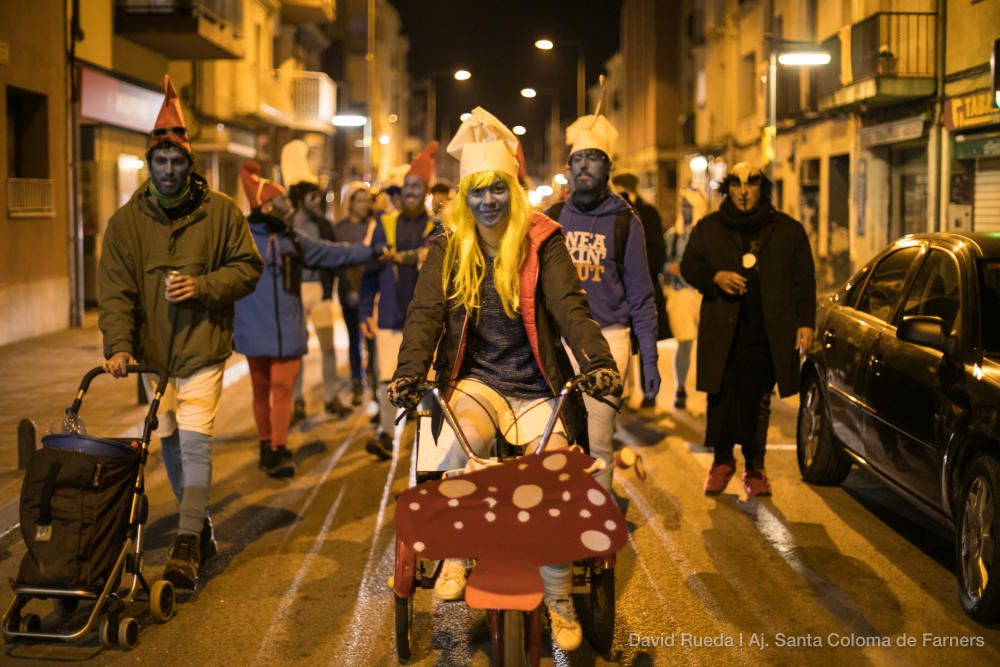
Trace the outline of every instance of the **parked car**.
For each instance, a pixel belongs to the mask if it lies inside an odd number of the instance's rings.
[[[930,516],[954,527],[959,598],[967,615],[984,622],[1000,620],[1000,330],[1000,234],[937,234],[907,236],[886,248],[818,308],[815,340],[805,359],[797,433],[798,464],[803,478],[813,484],[838,485],[856,464],[872,472]]]

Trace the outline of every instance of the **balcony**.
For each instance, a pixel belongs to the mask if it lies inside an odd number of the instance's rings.
[[[116,0],[115,29],[117,34],[172,59],[193,60],[240,59],[245,55],[241,30],[243,23],[242,0]]]
[[[336,16],[336,0],[283,0],[281,12],[282,21],[294,25],[329,23],[334,21]]]
[[[933,95],[935,91],[935,72],[936,66],[935,37],[936,15],[931,13],[878,12],[823,43],[823,48],[829,51],[832,57],[830,64],[819,69],[814,79],[817,91],[819,110],[853,106],[862,103],[871,106],[885,105]]]
[[[53,218],[55,214],[52,179],[12,178],[7,178],[8,217],[13,218]]]
[[[336,110],[337,87],[334,81],[325,73],[319,72],[295,71],[290,76],[291,107],[292,111],[290,127],[297,130],[321,132],[329,135],[333,135],[332,119]]]

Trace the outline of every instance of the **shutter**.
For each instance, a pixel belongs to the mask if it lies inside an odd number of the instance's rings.
[[[974,217],[973,232],[1000,232],[1000,159],[996,158],[981,159],[977,159],[977,168],[975,178],[975,186],[973,216]]]

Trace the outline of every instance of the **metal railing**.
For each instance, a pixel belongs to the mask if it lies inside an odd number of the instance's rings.
[[[10,218],[26,218],[55,217],[55,212],[52,179],[7,178],[7,188],[8,214]]]
[[[327,132],[331,126],[331,121],[336,109],[336,84],[329,76],[321,72],[296,71],[292,74],[291,79],[292,114],[297,123],[313,126]]]
[[[854,81],[874,76],[921,77],[934,77],[936,57],[935,27],[936,15],[932,13],[879,12],[852,26],[851,33],[851,60]]]

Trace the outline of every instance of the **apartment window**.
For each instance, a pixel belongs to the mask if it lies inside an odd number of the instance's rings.
[[[754,114],[756,107],[756,91],[757,87],[756,72],[756,61],[754,52],[750,52],[742,57],[740,62],[739,79],[739,92],[740,96],[739,103],[740,116],[743,117]]]
[[[47,96],[11,86],[6,87],[7,120],[8,178],[49,179],[48,121],[47,104]]]

